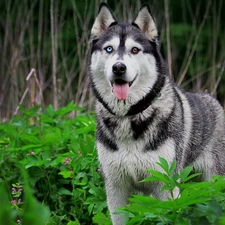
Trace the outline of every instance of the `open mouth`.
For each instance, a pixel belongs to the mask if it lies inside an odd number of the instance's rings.
[[[129,82],[126,81],[121,79],[116,79],[112,85],[116,83],[116,84],[121,85],[126,84],[126,82],[129,86],[130,87],[133,83],[135,79],[133,81]]]
[[[135,76],[135,79],[133,81],[129,82],[126,81],[121,79],[116,79],[112,84],[113,89],[112,90],[114,94],[117,98],[119,100],[124,100],[128,97],[130,88],[136,78]]]

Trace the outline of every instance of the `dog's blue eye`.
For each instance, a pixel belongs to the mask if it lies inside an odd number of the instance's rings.
[[[111,46],[107,46],[105,49],[107,53],[112,53],[113,51],[113,47]]]

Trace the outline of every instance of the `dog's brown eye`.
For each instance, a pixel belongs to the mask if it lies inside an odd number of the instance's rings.
[[[133,54],[136,54],[141,50],[136,47],[133,47],[131,50],[132,55]]]

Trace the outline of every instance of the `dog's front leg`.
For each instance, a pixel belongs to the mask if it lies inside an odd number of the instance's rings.
[[[106,183],[107,200],[108,206],[111,216],[113,224],[114,225],[122,225],[124,224],[124,220],[123,216],[121,216],[114,214],[117,210],[118,208],[126,206],[128,203],[128,198],[130,197],[131,191],[125,186],[118,186],[109,182]]]

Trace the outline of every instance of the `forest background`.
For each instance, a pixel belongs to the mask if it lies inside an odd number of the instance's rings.
[[[83,106],[87,110],[93,109],[94,101],[89,85],[89,80],[86,73],[87,69],[86,59],[88,54],[88,46],[91,28],[101,0],[87,0],[83,1],[73,0],[31,0],[0,0],[0,7],[0,120],[4,121],[18,112],[18,105],[22,104],[25,108],[40,104],[45,107],[52,103],[55,109],[68,104],[72,100],[76,105]],[[224,107],[225,103],[225,16],[225,0],[184,0],[180,1],[174,0],[128,1],[108,0],[107,2],[119,21],[132,21],[143,3],[148,3],[155,18],[160,32],[160,42],[162,54],[168,64],[168,70],[174,80],[186,90],[200,92],[207,91],[216,97]]]

